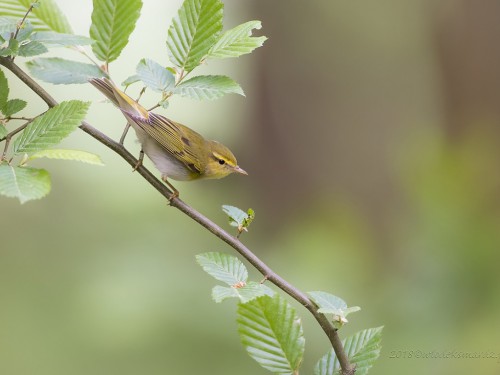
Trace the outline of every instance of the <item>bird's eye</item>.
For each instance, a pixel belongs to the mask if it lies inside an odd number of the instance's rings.
[[[224,165],[225,164],[225,160],[221,159],[218,160],[218,161],[220,165]]]

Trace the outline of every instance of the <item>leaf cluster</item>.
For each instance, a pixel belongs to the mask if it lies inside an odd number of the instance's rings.
[[[301,365],[305,349],[305,340],[301,320],[294,309],[285,299],[262,283],[248,281],[248,271],[242,262],[234,256],[217,252],[209,252],[197,255],[196,259],[204,271],[227,286],[216,285],[212,290],[212,298],[218,303],[229,298],[238,298],[237,319],[239,337],[248,354],[260,365],[273,373],[282,374],[297,374]],[[358,373],[365,374],[379,356],[382,327],[357,332],[343,341],[350,362],[356,364]],[[348,308],[346,303],[340,298],[326,292],[317,291],[308,293],[318,306],[318,312],[333,316],[333,321],[338,321],[339,317],[343,318],[342,324],[347,323],[345,316],[354,311],[358,311],[359,307]],[[331,375],[339,373],[340,365],[333,348],[319,360],[314,369],[314,375]]]

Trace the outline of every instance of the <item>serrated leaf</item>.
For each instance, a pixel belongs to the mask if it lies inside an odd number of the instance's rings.
[[[0,165],[0,194],[9,197],[18,198],[22,204],[30,200],[38,199],[43,197],[49,193],[51,186],[49,173],[45,170],[25,167],[13,167],[9,165]]]
[[[224,212],[228,215],[229,223],[232,226],[236,227],[240,233],[243,231],[248,231],[248,228],[254,219],[255,215],[254,211],[250,208],[245,212],[238,208],[233,206],[227,205],[222,206]]]
[[[3,113],[5,117],[9,117],[19,112],[25,108],[27,104],[27,102],[23,100],[19,99],[11,99],[6,102],[2,109],[2,113]]]
[[[15,33],[15,32],[17,28],[17,24],[18,20],[16,18],[8,17],[0,17],[0,34],[6,34]],[[4,6],[0,6],[0,10],[3,7]],[[0,12],[2,15],[1,10]]]
[[[6,103],[9,95],[9,92],[8,81],[3,71],[0,68],[0,112]]]
[[[103,77],[105,74],[100,68],[94,65],[58,58],[38,58],[26,63],[27,66],[33,76],[39,79],[52,84],[78,84],[87,83],[90,78]]]
[[[108,63],[117,59],[128,42],[129,37],[134,29],[142,7],[142,0],[93,0],[92,24],[90,28],[90,37],[96,41],[92,46],[92,49],[97,58]]]
[[[366,375],[370,368],[380,355],[381,346],[382,326],[361,331],[343,340],[342,343],[351,364],[356,364],[356,375]],[[332,348],[328,353],[321,358],[319,362],[315,366],[314,371],[314,375],[332,375],[337,374],[340,369],[340,364]]]
[[[26,57],[30,57],[39,55],[48,52],[48,50],[46,46],[39,42],[35,41],[30,41],[30,42],[22,44],[19,48],[18,53],[19,56]]]
[[[216,279],[225,283],[230,286],[237,285],[241,283],[246,283],[248,276],[248,271],[242,262],[237,258],[227,254],[216,252],[207,252],[196,256],[196,260],[205,271],[206,272]]]
[[[252,37],[251,34],[253,29],[261,29],[261,21],[249,21],[225,32],[212,47],[209,52],[207,58],[223,58],[236,57],[250,53],[255,49],[261,46],[268,39],[264,36],[258,37]]]
[[[98,155],[84,151],[79,150],[67,149],[50,149],[37,152],[31,155],[28,159],[29,160],[44,158],[52,159],[65,160],[79,161],[85,163],[94,165],[103,166],[104,164]]]
[[[32,35],[30,39],[34,41],[41,42],[47,44],[52,44],[64,46],[78,46],[89,45],[95,42],[90,38],[83,36],[71,34],[60,33],[48,31],[43,31],[41,32],[37,32]]]
[[[168,70],[164,67],[152,60],[148,59],[142,59],[137,66],[136,71],[138,76],[147,87],[154,91],[159,92],[163,92],[168,91],[173,89],[175,84],[175,78],[173,74]]]
[[[334,314],[334,320],[336,320],[342,324],[347,322],[346,318],[348,314],[361,310],[359,306],[348,307],[345,301],[338,297],[326,292],[319,291],[307,292],[318,306],[318,312],[325,314]]]
[[[199,65],[217,39],[222,29],[223,5],[220,0],[185,0],[178,12],[177,16],[173,20],[168,32],[167,44],[170,61],[176,66],[181,69],[189,72]]]
[[[211,100],[219,98],[226,94],[233,93],[244,96],[244,92],[237,82],[226,76],[214,75],[208,75],[204,76],[196,76],[188,80],[181,83],[175,88],[174,93],[182,96],[200,100],[206,99]]]
[[[70,25],[66,18],[54,0],[43,0],[38,7],[35,7],[29,15],[28,18],[32,23],[35,29],[36,30],[55,31],[65,33],[73,33]],[[21,20],[24,16],[33,2],[33,0],[3,0],[0,4],[0,16],[9,16]]]
[[[86,114],[90,103],[74,100],[63,102],[50,109],[44,114],[37,118],[26,127],[20,136],[14,141],[14,154],[25,153],[31,153],[47,149],[57,144],[79,126]]]
[[[294,310],[280,294],[275,294],[272,298],[268,296],[260,297],[247,303],[238,305],[238,330],[241,340],[249,355],[263,367],[273,372],[281,374],[295,374],[299,367],[303,356],[305,343],[301,323]]]
[[[229,287],[215,286],[212,291],[212,297],[215,302],[219,303],[228,298],[239,298],[241,303],[246,303],[254,299],[264,295],[273,296],[274,292],[270,288],[263,284],[251,281],[242,286],[236,287]]]

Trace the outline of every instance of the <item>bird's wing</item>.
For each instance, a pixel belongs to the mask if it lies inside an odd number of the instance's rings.
[[[164,148],[195,173],[202,173],[204,169],[204,164],[197,155],[200,155],[200,145],[203,145],[204,139],[197,133],[160,115],[150,112],[147,120],[141,116],[134,116],[129,113],[126,114],[133,119],[146,133],[154,139]]]

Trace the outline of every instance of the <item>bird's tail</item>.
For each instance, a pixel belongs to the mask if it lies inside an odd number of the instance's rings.
[[[149,114],[146,108],[145,108],[117,87],[110,79],[106,78],[93,78],[88,81],[108,98],[113,104],[121,109],[124,113],[129,115],[133,117],[149,118]]]

